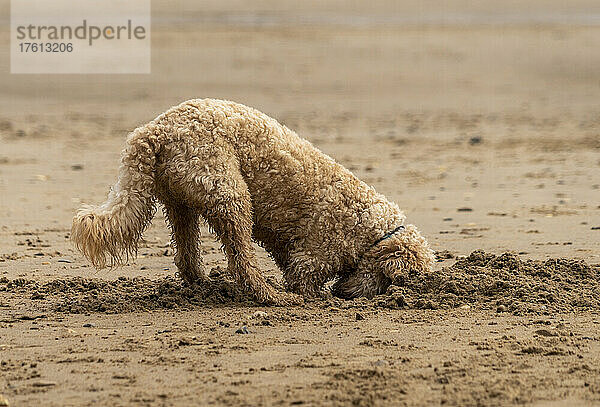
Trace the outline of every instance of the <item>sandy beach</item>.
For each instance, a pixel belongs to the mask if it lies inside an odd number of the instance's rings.
[[[9,75],[9,2],[0,4],[0,311],[0,393],[11,405],[306,405],[315,406],[370,405],[594,405],[600,403],[600,57],[600,4],[596,1],[507,1],[499,8],[495,1],[443,3],[376,1],[358,4],[339,1],[278,2],[267,0],[163,4],[153,3],[151,75]],[[160,210],[146,233],[137,259],[121,269],[95,271],[69,242],[71,219],[81,203],[102,203],[116,178],[120,153],[128,133],[182,100],[208,97],[233,100],[256,108],[283,122],[404,209],[410,223],[417,224],[438,254],[437,279],[417,281],[375,300],[314,300],[301,307],[270,309],[237,296],[224,273],[226,262],[213,236],[203,228],[203,255],[216,283],[209,287],[183,287],[176,278],[168,230]],[[262,250],[259,264],[276,285],[282,275]],[[235,333],[245,325],[250,334]]]

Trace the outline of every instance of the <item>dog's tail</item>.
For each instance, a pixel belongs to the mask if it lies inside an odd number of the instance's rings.
[[[139,127],[128,136],[126,147],[121,156],[118,180],[111,190],[106,202],[98,206],[84,205],[77,213],[73,220],[71,232],[71,239],[75,245],[96,268],[101,269],[107,266],[111,267],[124,264],[137,254],[137,245],[142,233],[149,224],[155,213],[156,205],[154,183],[157,144],[156,139],[147,127]]]

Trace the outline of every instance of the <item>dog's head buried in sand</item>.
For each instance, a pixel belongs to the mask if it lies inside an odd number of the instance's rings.
[[[332,288],[333,295],[347,299],[359,297],[371,298],[379,294],[383,294],[392,283],[401,283],[403,278],[412,273],[429,272],[434,261],[434,257],[424,237],[422,237],[414,225],[407,225],[398,227],[373,243],[371,247],[363,254],[358,262],[356,269],[342,275],[335,283]]]
[[[433,255],[426,241],[413,225],[404,226],[405,216],[397,205],[354,176],[351,172],[274,119],[254,109],[232,102],[210,99],[195,99],[175,106],[130,134],[122,154],[118,181],[103,205],[83,207],[74,218],[71,237],[79,250],[98,268],[122,264],[135,254],[141,235],[152,219],[158,200],[163,206],[176,249],[175,262],[183,279],[190,284],[201,284],[208,280],[202,262],[199,237],[201,220],[206,222],[219,238],[227,257],[229,273],[241,287],[261,303],[285,305],[302,303],[302,299],[321,295],[326,283],[334,280],[333,293],[343,298],[370,297],[384,292],[392,282],[397,282],[408,273],[429,271],[433,262]],[[262,245],[282,271],[287,292],[278,291],[266,282],[257,264],[252,241]]]

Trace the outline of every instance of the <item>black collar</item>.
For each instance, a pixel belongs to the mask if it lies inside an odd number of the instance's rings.
[[[375,246],[381,242],[389,238],[398,232],[406,230],[405,226],[402,225],[395,228],[395,229],[389,232],[382,237],[380,238],[371,245],[370,248],[374,247]]]

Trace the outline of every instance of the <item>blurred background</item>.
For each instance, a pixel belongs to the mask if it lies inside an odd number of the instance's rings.
[[[116,176],[119,153],[128,132],[185,99],[210,97],[233,100],[258,108],[289,126],[405,208],[410,222],[420,225],[436,249],[464,255],[477,248],[495,251],[512,250],[535,257],[560,256],[600,259],[600,109],[598,105],[600,93],[600,2],[595,0],[461,1],[318,1],[152,1],[152,74],[144,75],[9,75],[9,1],[1,0],[0,17],[0,224],[5,230],[3,241],[8,247],[17,243],[11,232],[32,228],[56,227],[68,229],[72,215],[81,202],[101,202]],[[168,235],[161,222],[156,222],[149,234]]]
[[[210,96],[239,100],[272,111],[305,109],[310,106],[340,111],[360,109],[368,113],[401,109],[420,112],[442,109],[492,113],[510,106],[515,110],[529,109],[550,113],[577,112],[585,106],[592,112],[597,89],[600,53],[596,52],[597,28],[600,23],[600,3],[592,0],[559,1],[549,0],[504,1],[501,5],[493,1],[404,1],[374,0],[369,2],[332,0],[324,1],[181,1],[169,2],[154,0],[152,4],[152,75],[80,75],[3,75],[0,84],[4,98],[0,105],[5,112],[51,107],[72,111],[97,106],[100,112],[111,113],[125,108],[134,114],[149,104],[160,110],[183,99]],[[2,0],[3,43],[2,54],[3,73],[8,72],[7,35],[9,1]],[[286,103],[294,103],[295,109],[285,109]]]

